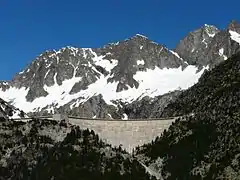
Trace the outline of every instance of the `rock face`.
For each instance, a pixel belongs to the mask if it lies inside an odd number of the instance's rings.
[[[240,43],[239,38],[239,34],[240,28],[238,22],[233,21],[229,25],[227,29],[222,31],[218,30],[215,26],[209,25],[205,25],[199,29],[189,33],[184,39],[180,41],[175,50],[178,54],[190,64],[193,65],[197,65],[198,67],[209,66],[212,68],[216,65],[230,57],[239,51],[239,45]]]
[[[148,69],[155,69],[156,66],[161,69],[166,68],[179,68],[180,66],[185,68],[188,64],[176,56],[170,51],[166,48],[151,41],[145,37],[141,35],[137,35],[127,40],[116,45],[111,45],[107,46],[103,49],[99,50],[101,55],[108,54],[106,58],[110,61],[113,59],[118,59],[118,65],[113,68],[112,73],[112,77],[107,80],[110,82],[118,81],[117,88],[117,92],[121,91],[125,89],[131,88],[138,88],[139,84],[134,78],[133,75],[137,73],[137,71],[145,71]]]
[[[194,85],[205,70],[213,67],[239,51],[240,44],[239,35],[239,26],[236,22],[232,22],[226,30],[218,30],[215,26],[206,25],[197,30],[192,32],[178,44],[174,51],[170,50],[165,47],[150,40],[146,37],[138,34],[128,39],[115,43],[111,43],[101,48],[82,48],[66,47],[57,51],[53,50],[45,52],[39,56],[25,69],[14,77],[12,81],[8,82],[0,82],[0,97],[15,106],[22,108],[25,112],[30,113],[46,114],[57,112],[67,112],[75,115],[80,114],[88,117],[111,118],[132,117],[140,115],[131,112],[138,112],[135,108],[143,105],[135,105],[145,97],[147,97],[140,104],[149,98],[149,102],[153,102],[155,97],[162,96],[167,93],[186,89]],[[164,102],[158,102],[156,107],[160,105]]]
[[[188,63],[192,65],[196,65],[201,67],[204,66],[209,65],[209,61],[206,58],[207,52],[210,47],[211,49],[210,45],[216,34],[220,32],[215,26],[205,24],[203,27],[194,31],[189,33],[184,39],[180,41],[175,50],[183,59],[187,60]]]
[[[50,87],[54,85],[62,85],[64,81],[75,78],[76,81],[69,94],[74,94],[82,90],[85,90],[91,84],[97,81],[102,75],[105,76],[110,75],[107,79],[108,82],[117,82],[116,93],[131,88],[138,88],[139,84],[133,77],[137,71],[145,71],[148,69],[154,69],[157,65],[160,69],[167,68],[177,68],[182,67],[184,68],[188,65],[164,47],[155,43],[140,35],[136,35],[136,36],[116,44],[109,44],[103,48],[95,49],[84,49],[69,47],[63,48],[58,51],[49,51],[42,54],[25,70],[14,77],[12,83],[15,87],[20,88],[25,87],[29,88],[26,98],[30,103],[37,98],[46,96],[49,94],[44,86]]]

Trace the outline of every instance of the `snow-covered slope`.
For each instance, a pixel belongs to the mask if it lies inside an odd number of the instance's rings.
[[[0,97],[16,107],[21,108],[24,112],[53,113],[58,111],[81,116],[97,117],[105,117],[112,118],[129,116],[125,112],[117,113],[124,105],[141,100],[144,96],[154,97],[177,90],[183,90],[188,88],[195,84],[206,69],[211,68],[216,64],[227,59],[230,56],[239,50],[239,32],[235,23],[227,30],[221,31],[213,26],[205,25],[201,28],[191,33],[179,44],[175,51],[170,50],[162,45],[150,40],[145,36],[138,34],[126,40],[108,44],[102,48],[83,48],[67,47],[56,50],[47,51],[39,56],[26,68],[15,76],[11,82],[0,82]]]
[[[2,99],[0,97],[0,117],[2,117],[8,119],[19,119],[28,117],[23,111],[11,105]]]
[[[230,29],[229,33],[231,34],[231,39],[235,41],[240,44],[240,34],[234,31],[231,31]]]
[[[81,80],[81,77],[74,77],[70,79],[63,81],[61,85],[57,84],[56,79],[54,85],[50,86],[45,85],[44,88],[48,95],[34,99],[32,102],[28,102],[26,98],[29,88],[23,87],[19,89],[12,87],[4,91],[0,91],[0,97],[8,101],[12,101],[12,104],[17,107],[21,107],[25,112],[29,112],[37,110],[39,108],[43,108],[49,105],[53,105],[47,109],[49,111],[53,109],[52,107],[60,107],[75,100],[77,100],[69,105],[72,105],[69,107],[78,107],[82,103],[86,102],[89,98],[101,94],[104,100],[107,104],[116,106],[118,104],[114,104],[118,99],[125,103],[130,103],[135,100],[142,97],[147,96],[153,97],[164,94],[177,89],[186,89],[196,83],[201,75],[203,73],[204,69],[197,73],[197,68],[193,66],[188,66],[182,71],[182,67],[176,68],[166,69],[168,68],[160,69],[158,66],[153,69],[148,69],[145,71],[138,71],[133,77],[139,84],[138,88],[134,87],[132,89],[129,85],[127,90],[116,92],[118,82],[107,82],[111,75],[104,76],[102,73],[100,76],[95,82],[91,84],[85,89],[73,94],[70,94],[72,87]]]

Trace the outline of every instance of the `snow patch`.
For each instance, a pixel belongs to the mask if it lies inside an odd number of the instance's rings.
[[[26,102],[26,98],[25,97],[27,94],[29,89],[23,88],[17,89],[19,88],[12,87],[10,88],[5,91],[0,91],[0,97],[6,101],[6,102],[10,102],[11,104],[12,105],[16,107],[24,107],[25,104],[22,102]]]
[[[111,45],[115,46],[119,45],[120,42],[119,41],[114,43],[108,43]]]
[[[144,65],[145,64],[144,60],[137,60],[137,65]]]
[[[240,34],[234,31],[232,31],[230,30],[229,32],[231,36],[231,39],[237,42],[237,44],[238,42],[240,46]]]
[[[216,28],[212,25],[205,24],[204,26],[206,27],[206,33],[207,33],[209,37],[213,38],[216,34],[217,33],[210,32],[209,29],[214,28]]]
[[[128,115],[125,113],[124,112],[122,120],[128,120]]]
[[[4,89],[3,88],[2,86],[8,86],[10,84],[8,82],[2,81],[1,83],[0,81],[0,85],[3,85],[1,86],[0,86],[0,90]]]
[[[137,34],[135,35],[146,39],[147,39],[147,37],[141,34]]]
[[[51,63],[50,63],[46,65],[46,68],[48,68],[53,64]]]
[[[171,50],[169,50],[171,53],[180,59],[183,60],[179,55],[179,54]]]
[[[207,32],[209,37],[213,37],[212,38],[217,34],[213,33],[212,34],[208,32]]]
[[[111,72],[111,71],[114,67],[118,65],[118,61],[114,59],[110,60],[104,59],[105,56],[98,56],[95,52],[90,49],[91,52],[94,57],[93,58],[94,64],[97,65],[101,66],[102,67],[109,72]]]
[[[24,71],[22,71],[18,73],[19,75],[24,73]]]
[[[109,118],[112,119],[113,119],[111,114],[108,113]]]
[[[224,55],[224,49],[222,48],[220,49],[219,50],[219,55],[223,57],[225,61],[226,59],[227,61],[227,57],[228,56]]]
[[[101,74],[99,79],[94,83],[89,85],[88,88],[79,92],[74,94],[70,94],[70,92],[75,83],[81,81],[81,77],[74,77],[70,79],[63,81],[62,85],[58,85],[56,80],[57,72],[54,77],[55,84],[51,87],[45,85],[44,88],[49,94],[45,97],[41,97],[36,99],[32,102],[27,102],[25,98],[27,94],[29,89],[23,88],[18,89],[12,87],[8,89],[4,92],[0,90],[0,97],[11,103],[13,106],[21,108],[24,112],[28,112],[36,110],[40,110],[45,107],[49,107],[50,109],[53,105],[57,108],[66,104],[74,100],[76,102],[70,107],[72,108],[86,101],[93,96],[98,96],[96,95],[102,94],[103,98],[107,104],[117,106],[111,102],[115,101],[120,100],[126,103],[130,103],[135,100],[142,97],[147,96],[153,97],[164,94],[177,89],[180,87],[182,89],[186,89],[193,85],[197,82],[199,78],[207,67],[203,68],[200,72],[196,73],[198,69],[197,67],[189,65],[182,71],[182,67],[169,69],[167,68],[161,69],[157,67],[153,69],[148,69],[145,71],[138,71],[133,77],[139,84],[139,88],[132,88],[128,85],[128,90],[116,92],[118,82],[108,83],[108,78],[112,77],[109,75],[105,76]]]
[[[87,52],[91,51],[90,50],[90,48],[82,48],[83,54],[83,56],[86,60],[87,56]]]
[[[20,115],[20,110],[13,110],[13,116],[10,117],[10,119],[21,119],[22,117]],[[26,116],[25,114],[23,118],[28,118],[27,114]]]
[[[45,80],[46,78],[50,71],[50,70],[49,68],[44,77]]]
[[[208,45],[205,40],[207,40],[205,38],[201,41],[205,44],[205,48],[209,47],[208,46]]]
[[[0,90],[0,96],[5,100],[8,102],[12,102],[11,104],[22,109],[25,112],[29,112],[33,111],[37,109],[41,109],[49,105],[55,104],[58,108],[59,107],[67,103],[76,98],[76,97],[69,94],[74,84],[80,81],[82,77],[74,77],[71,79],[63,81],[62,85],[58,85],[56,81],[57,72],[54,77],[55,84],[54,85],[49,87],[45,85],[43,88],[45,88],[43,89],[49,93],[46,97],[41,97],[36,99],[32,102],[27,102],[26,98],[25,98],[27,94],[29,89],[21,88],[20,89],[14,88],[10,88],[4,92]],[[21,96],[18,95],[21,94]]]

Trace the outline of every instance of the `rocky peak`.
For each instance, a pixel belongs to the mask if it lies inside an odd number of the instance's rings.
[[[127,46],[133,48],[133,47],[140,48],[140,51],[143,47],[142,45],[146,44],[150,44],[151,43],[156,45],[158,44],[152,41],[147,37],[143,35],[139,34],[137,34],[135,35],[130,37],[124,40],[112,43],[110,43],[102,48],[98,48],[100,49],[104,49],[107,50],[112,49],[118,47],[116,48],[123,47],[123,45],[126,49]]]
[[[212,40],[210,45],[208,49],[207,50],[206,58],[205,58],[209,64],[211,68],[216,66],[217,65],[221,62],[228,59],[228,58],[237,53],[240,51],[240,34],[237,32],[240,32],[240,26],[236,21],[232,21],[225,30],[222,30],[216,34]]]
[[[209,45],[214,37],[219,31],[215,26],[205,24],[205,25],[198,29],[189,33],[184,39],[180,41],[175,50],[180,56],[190,64],[200,66],[198,67],[206,66],[207,64],[206,60],[203,58],[205,57],[207,52],[206,51],[209,47]]]
[[[154,42],[150,40],[147,36],[139,34],[137,34],[133,36],[125,40],[125,41],[129,41],[138,43],[147,42]]]
[[[111,74],[112,76],[107,80],[110,82],[118,82],[117,91],[118,92],[132,88],[138,88],[139,84],[133,77],[138,71],[145,71],[148,69],[153,69],[158,66],[160,69],[167,68],[177,68],[181,66],[184,68],[188,65],[178,56],[168,49],[162,45],[156,43],[149,39],[145,36],[138,34],[134,36],[123,41],[106,46],[102,49],[97,50],[98,55],[102,55],[106,59],[110,61],[114,59],[117,60],[117,65],[112,69]]]
[[[238,33],[240,33],[240,25],[237,21],[233,20],[232,20],[230,24],[228,26],[228,30],[234,31]]]
[[[144,35],[140,34],[137,34],[131,38],[135,38],[146,39],[148,39],[148,37]]]
[[[47,51],[40,55],[22,72],[16,75],[13,79],[13,85],[18,88],[29,88],[28,93],[26,97],[28,101],[32,101],[38,97],[47,96],[48,94],[46,89],[54,85],[59,86],[63,85],[63,81],[71,79],[74,79],[74,81],[81,83],[81,89],[85,89],[89,83],[95,82],[100,75],[100,73],[94,69],[95,65],[93,66],[94,57],[94,53],[91,49],[83,48],[83,49],[71,47],[68,46],[60,49],[56,51],[56,50]],[[72,90],[71,93],[75,93],[77,84]]]
[[[10,86],[6,86],[5,89],[16,89],[22,93],[21,99],[28,105],[24,110],[27,112],[34,111],[38,111],[44,108],[48,111],[52,111],[52,107],[59,108],[68,103],[76,107],[94,97],[103,94],[103,98],[108,105],[113,101],[124,98],[129,103],[131,96],[125,91],[137,92],[137,97],[134,92],[134,98],[136,98],[146,91],[148,87],[146,80],[142,74],[154,71],[160,73],[163,68],[170,69],[174,68],[181,73],[181,68],[183,69],[189,65],[174,52],[161,45],[154,42],[142,35],[138,34],[123,41],[108,44],[102,48],[77,48],[68,46],[57,50],[49,50],[41,54],[24,70],[16,75],[10,83]],[[109,99],[106,95],[107,90],[110,94]],[[45,97],[49,101],[42,102]],[[0,90],[4,91],[3,84]],[[6,94],[7,98],[9,94],[7,90]],[[152,91],[150,87],[148,93]],[[140,86],[140,83],[145,84]],[[139,85],[142,90],[139,90]]]
[[[192,65],[196,65],[201,68],[201,67],[208,66],[211,68],[230,57],[236,53],[240,50],[240,35],[236,32],[240,31],[239,25],[236,21],[232,21],[226,30],[218,30],[215,26],[206,24],[199,29],[189,33],[177,46],[175,51],[185,60]]]
[[[201,29],[206,33],[207,33],[208,36],[213,37],[219,32],[218,28],[216,26],[212,25],[205,24]]]
[[[239,46],[236,42],[232,40],[228,31],[220,31],[214,26],[206,24],[198,29],[189,33],[178,45],[174,51],[169,50],[164,46],[153,41],[143,35],[137,34],[125,40],[114,43],[107,44],[101,48],[77,48],[69,46],[56,50],[47,51],[37,57],[26,69],[15,76],[12,81],[7,84],[0,83],[0,92],[7,92],[3,95],[11,100],[7,89],[13,89],[21,93],[21,101],[15,94],[13,99],[26,104],[25,112],[46,110],[46,112],[50,112],[60,108],[71,111],[77,109],[84,104],[88,106],[93,117],[102,111],[99,105],[99,111],[93,110],[95,106],[105,100],[106,106],[116,106],[123,103],[130,103],[145,96],[153,97],[181,88],[185,89],[190,86],[192,82],[196,82],[203,72],[203,68],[217,64],[238,51]],[[186,82],[185,76],[189,78],[191,83]],[[110,111],[106,111],[106,116]],[[177,83],[174,82],[177,78]],[[88,101],[90,105],[87,105]]]

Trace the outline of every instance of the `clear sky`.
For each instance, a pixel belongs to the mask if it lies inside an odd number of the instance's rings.
[[[174,48],[179,41],[189,32],[205,24],[211,24],[215,25],[219,28],[225,28],[230,21],[234,19],[239,21],[240,17],[240,0],[234,0],[225,1],[221,0],[202,0],[200,1],[180,0],[81,0],[0,0],[0,53],[1,57],[0,62],[0,80],[8,80],[12,78],[14,74],[22,70],[28,64],[35,59],[36,56],[48,49],[58,49],[65,46],[70,45],[78,47],[101,47],[107,43],[125,39],[138,33],[146,35],[152,40],[165,45],[169,48]]]

